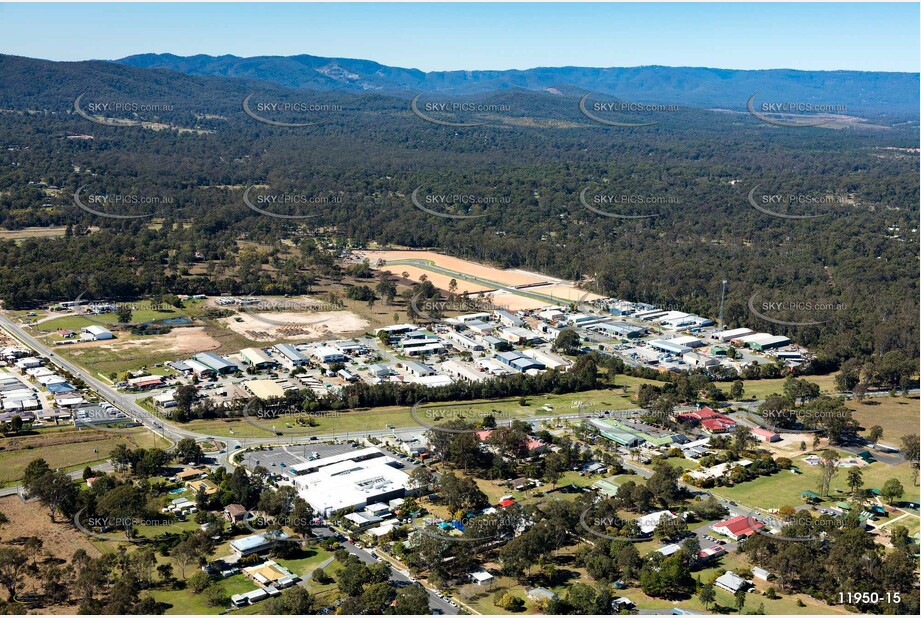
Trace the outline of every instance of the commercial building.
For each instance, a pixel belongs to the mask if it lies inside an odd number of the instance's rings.
[[[634,448],[646,442],[645,437],[641,436],[639,432],[635,431],[616,421],[611,420],[591,419],[591,424],[598,428],[601,435],[621,446],[629,448]]]
[[[710,527],[713,531],[737,541],[747,538],[756,533],[756,531],[764,527],[764,525],[753,518],[745,515],[739,515],[723,521],[715,523]]]
[[[710,433],[723,433],[733,431],[736,426],[736,422],[726,416],[715,411],[710,408],[705,407],[695,411],[677,414],[676,418],[680,421],[690,422],[693,426],[698,424]]]
[[[161,376],[146,375],[128,379],[128,387],[135,390],[145,390],[157,388],[163,385],[163,380]]]
[[[361,451],[355,451],[355,457],[320,467],[314,472],[294,477],[294,483],[300,494],[316,512],[326,516],[346,508],[359,509],[377,502],[386,502],[395,498],[406,497],[409,475],[394,466],[401,465],[393,458],[381,455],[367,459],[361,458]]]

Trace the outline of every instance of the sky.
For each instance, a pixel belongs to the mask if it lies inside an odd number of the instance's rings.
[[[206,54],[243,56],[304,54],[373,60],[388,65],[426,70],[523,69],[544,66],[696,66],[738,69],[786,68],[812,70],[919,71],[919,3],[717,3],[713,4],[659,3],[570,4],[566,3],[462,4],[445,3],[307,4],[212,3],[190,4],[30,4],[0,3],[0,53],[54,60],[115,59],[138,53]]]

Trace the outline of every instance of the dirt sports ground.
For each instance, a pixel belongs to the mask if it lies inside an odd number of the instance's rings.
[[[450,279],[455,278],[457,282],[457,293],[487,293],[492,294],[492,301],[497,305],[504,306],[511,310],[533,309],[560,302],[597,299],[601,297],[578,288],[573,282],[521,270],[506,270],[430,251],[404,250],[368,250],[357,252],[357,258],[368,259],[372,268],[389,271],[398,276],[408,272],[410,279],[418,280],[423,273],[438,289],[447,290]],[[427,264],[431,264],[438,268],[477,279],[472,281],[427,269]],[[491,281],[505,287],[521,290],[520,294],[513,291],[487,287]],[[379,261],[385,262],[382,266],[378,266]]]

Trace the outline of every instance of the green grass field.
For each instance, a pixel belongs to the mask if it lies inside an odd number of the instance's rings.
[[[769,395],[775,393],[782,394],[785,379],[744,380],[744,399],[748,400],[763,399]],[[809,376],[803,377],[806,381],[818,384],[822,393],[827,394],[833,393],[837,390],[834,383],[835,373],[825,375]],[[728,394],[733,382],[715,382],[715,385],[723,391]]]
[[[794,462],[803,474],[794,474],[788,471],[781,471],[773,475],[761,477],[730,487],[718,487],[711,490],[714,494],[733,500],[746,507],[755,507],[765,509],[778,508],[784,505],[797,506],[803,504],[801,493],[806,490],[818,491],[821,475],[820,466],[810,466],[798,458]],[[908,463],[892,466],[877,462],[862,468],[864,484],[864,488],[881,488],[884,482],[890,478],[898,478],[908,494],[912,493],[913,486]],[[831,484],[831,493],[837,501],[845,498],[849,492],[846,482],[847,469],[839,469]],[[918,489],[914,488],[915,495]],[[840,493],[835,490],[840,489]]]
[[[853,411],[853,416],[861,425],[865,432],[875,425],[882,427],[884,431],[881,442],[901,448],[901,437],[910,434],[917,434],[921,415],[919,407],[919,399],[916,395],[909,397],[880,397],[866,398],[863,402],[851,401],[846,402],[846,406]]]
[[[486,415],[494,415],[499,422],[514,418],[552,417],[577,413],[579,401],[583,403],[586,411],[591,410],[610,409],[621,410],[635,407],[628,397],[617,390],[600,389],[586,392],[557,395],[545,395],[526,397],[527,406],[521,407],[518,397],[495,400],[481,400],[424,404],[418,410],[417,415],[424,423],[433,425],[448,419],[468,418],[472,421],[480,421]],[[372,430],[386,429],[390,425],[399,428],[420,427],[420,421],[413,418],[408,407],[389,406],[360,410],[343,411],[335,415],[314,417],[318,424],[314,427],[302,427],[293,422],[286,423],[282,420],[254,419],[250,423],[243,419],[193,421],[182,427],[210,435],[243,438],[273,436],[272,425],[285,436],[324,435],[334,433],[354,433],[359,434]],[[546,404],[554,408],[549,412],[541,408]]]
[[[131,324],[138,324],[155,320],[183,317],[193,318],[200,314],[201,305],[202,301],[185,301],[183,309],[169,306],[161,310],[154,308],[151,302],[147,300],[143,300],[130,303],[138,308],[132,311]],[[117,325],[117,317],[115,313],[92,315],[92,319],[78,315],[65,315],[59,318],[45,321],[32,327],[36,332],[49,332],[61,329],[76,330],[94,324],[100,324]],[[53,311],[42,315],[54,315]]]
[[[143,428],[128,429],[125,433],[110,433],[94,430],[57,427],[39,430],[35,434],[18,437],[8,437],[0,439],[0,486],[6,486],[18,482],[22,477],[22,472],[31,461],[40,457],[45,459],[52,468],[61,468],[67,471],[75,470],[107,460],[110,452],[119,444],[125,444],[133,448],[143,447],[147,448],[154,447],[166,448],[169,444],[165,440]]]

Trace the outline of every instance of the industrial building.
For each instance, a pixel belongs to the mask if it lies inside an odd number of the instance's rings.
[[[426,364],[413,361],[405,361],[403,364],[403,368],[411,375],[418,377],[433,375],[436,373],[433,368]]]
[[[645,328],[628,324],[624,322],[616,322],[612,323],[600,323],[592,325],[587,329],[607,336],[616,337],[621,337],[631,339],[642,337],[647,332]]]
[[[755,338],[746,342],[746,344],[750,349],[761,352],[790,345],[791,341],[788,337],[766,334],[760,334],[755,336]]]
[[[280,353],[283,364],[293,367],[297,367],[309,364],[308,358],[299,351],[293,344],[278,344],[273,347]]]
[[[241,386],[247,391],[255,397],[264,400],[283,397],[286,389],[276,381],[263,379],[261,380],[250,380],[242,383]]]
[[[498,310],[494,313],[500,323],[508,327],[520,327],[524,326],[524,321],[510,312],[502,310]]]
[[[113,333],[107,329],[99,325],[92,325],[81,329],[81,339],[88,341],[92,341],[109,340],[114,338]]]
[[[481,343],[454,331],[449,331],[444,336],[450,341],[452,346],[460,351],[483,351],[485,346]]]
[[[322,345],[316,348],[311,351],[311,357],[318,361],[318,362],[326,364],[336,362],[343,362],[347,360],[347,356],[345,355],[335,347]]]
[[[523,372],[530,370],[541,370],[546,369],[545,365],[539,361],[514,351],[497,353],[495,357],[498,361],[507,365],[518,371]]]
[[[693,350],[691,348],[685,345],[681,345],[669,340],[664,340],[658,339],[649,341],[648,345],[653,348],[661,351],[676,355],[683,355]]]
[[[739,337],[754,334],[753,330],[746,328],[739,328],[735,329],[727,330],[715,334],[712,336],[722,342],[727,342]]]
[[[456,379],[472,381],[478,382],[487,379],[485,375],[455,360],[450,360],[442,363],[442,370],[448,375]]]
[[[683,355],[682,359],[690,366],[696,368],[702,368],[706,369],[720,365],[719,360],[696,352],[688,352]]]
[[[271,367],[277,366],[279,363],[267,355],[263,350],[256,348],[244,348],[239,352],[243,362],[257,369],[265,369]]]
[[[532,348],[523,350],[522,354],[543,364],[548,369],[567,369],[572,363],[564,358],[555,354]]]
[[[234,363],[222,357],[210,352],[203,352],[193,356],[192,360],[204,365],[219,374],[224,374],[239,372],[239,367]]]

